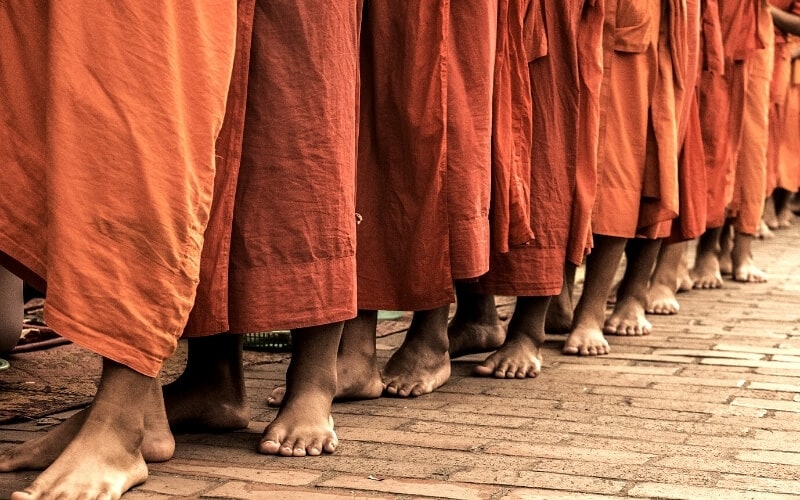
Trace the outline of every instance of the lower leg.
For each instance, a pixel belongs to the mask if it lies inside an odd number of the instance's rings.
[[[793,194],[789,191],[778,187],[773,193],[771,197],[774,204],[774,209],[776,214],[777,224],[777,228],[786,228],[791,226],[794,216],[789,203]]]
[[[244,382],[243,359],[243,335],[219,334],[214,336],[190,338],[188,342],[188,354],[186,367],[179,378],[163,388],[167,414],[171,426],[176,429],[195,431],[220,431],[246,428],[250,419],[250,410],[247,404]]]
[[[502,346],[484,361],[475,367],[475,375],[492,376],[499,378],[517,378],[536,377],[541,371],[542,358],[540,348],[545,338],[545,321],[550,297],[518,297],[514,313],[509,323],[508,334]]]
[[[24,492],[15,492],[11,498],[15,500],[29,500],[41,498],[75,499],[80,498],[118,498],[126,491],[147,479],[148,472],[141,450],[145,429],[145,417],[153,403],[153,397],[160,398],[158,383],[156,379],[145,376],[105,358],[102,375],[96,396],[75,436],[58,457]]]
[[[545,321],[545,331],[549,333],[561,334],[565,334],[570,332],[572,326],[574,306],[573,296],[575,280],[576,267],[573,263],[567,262],[564,269],[564,283],[560,294],[550,300]]]
[[[755,265],[752,250],[752,243],[755,236],[742,233],[737,231],[735,237],[731,255],[733,276],[734,280],[741,282],[756,283],[762,283],[767,281],[767,277],[765,273]]]
[[[23,285],[21,280],[3,267],[0,267],[0,353],[8,352],[15,347],[20,337],[24,314],[23,291]]]
[[[608,354],[609,346],[603,335],[603,330],[607,297],[622,256],[627,239],[621,238],[595,235],[595,247],[592,252],[587,258],[586,267],[586,276],[582,293],[575,310],[573,328],[566,341],[562,351],[566,354],[595,355]]]
[[[293,456],[317,455],[334,452],[339,442],[334,429],[330,410],[337,386],[337,355],[344,324],[340,322],[321,326],[292,330],[292,356],[286,378],[286,391],[279,413],[264,431],[258,449],[262,454]]]
[[[337,361],[337,389],[334,401],[365,400],[379,398],[383,391],[383,384],[377,364],[377,357],[375,344],[377,324],[377,311],[360,310],[357,317],[345,322],[338,350]],[[286,391],[286,385],[281,385],[273,390],[268,399],[268,405],[277,407],[281,405]]]
[[[694,267],[690,272],[695,288],[704,289],[710,289],[722,287],[722,278],[719,265],[719,256],[720,248],[719,243],[722,232],[722,227],[708,229],[699,239],[696,251]]]
[[[450,378],[450,363],[447,324],[449,305],[445,305],[436,309],[415,312],[411,324],[401,347],[393,354],[384,367],[383,377],[387,393],[401,397],[416,396],[432,392],[445,383]]]
[[[720,234],[719,249],[719,267],[721,275],[731,275],[733,271],[731,256],[733,249],[733,242],[734,238],[733,229],[733,223],[731,219],[728,219],[725,223]]]
[[[606,334],[627,335],[646,335],[650,333],[652,326],[645,316],[645,310],[647,306],[647,294],[649,281],[663,240],[657,239],[630,239],[626,246],[627,264],[624,276],[620,285],[614,311],[605,323],[604,330]]]
[[[456,283],[457,308],[453,319],[448,327],[449,353],[451,359],[470,354],[492,351],[501,346],[505,337],[505,333],[498,317],[494,296],[475,292],[466,284]]]
[[[685,265],[687,244],[685,241],[679,243],[666,243],[662,244],[648,290],[647,312],[654,314],[676,314],[680,307],[675,294],[682,288],[681,265]]]

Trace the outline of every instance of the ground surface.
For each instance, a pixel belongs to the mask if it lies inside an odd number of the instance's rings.
[[[269,390],[281,381],[288,361],[285,355],[248,353],[247,384],[255,418],[247,431],[224,435],[180,435],[174,460],[151,467],[150,481],[124,497],[128,499],[197,498],[368,498],[427,497],[478,499],[654,497],[662,498],[794,498],[800,491],[800,227],[795,226],[770,241],[755,243],[756,259],[771,273],[768,284],[742,285],[727,282],[723,290],[682,293],[680,314],[672,317],[650,317],[656,331],[648,337],[611,337],[612,354],[592,359],[561,356],[562,336],[547,337],[544,371],[538,379],[502,381],[470,377],[471,361],[455,361],[453,379],[437,393],[411,400],[389,399],[335,405],[335,417],[342,445],[336,455],[318,458],[275,458],[258,455],[254,450],[260,432],[276,412],[264,403]],[[0,374],[0,449],[38,435],[91,397],[99,361],[74,345],[9,357],[13,367]],[[400,344],[406,322],[381,322],[380,354],[383,360]],[[31,481],[36,472],[0,474],[0,499]],[[181,370],[180,355],[166,368],[168,378]]]

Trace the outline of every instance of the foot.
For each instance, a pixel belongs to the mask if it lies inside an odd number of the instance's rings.
[[[769,226],[763,219],[759,225],[758,230],[756,236],[759,239],[763,239],[765,240],[774,238],[774,234],[772,230],[778,228],[777,224],[774,228]]]
[[[604,337],[600,328],[582,327],[577,327],[570,333],[565,342],[562,353],[570,355],[594,356],[607,354],[611,351],[609,345]]]
[[[13,492],[11,500],[64,499],[118,499],[131,488],[146,481],[148,473],[146,464],[141,452],[141,447],[144,437],[144,420],[153,396],[160,395],[157,381],[104,358],[103,373],[94,402],[84,415],[82,425],[64,450],[38,478],[23,491]]]
[[[491,324],[484,324],[476,322],[454,321],[448,326],[449,352],[450,359],[454,359],[466,355],[493,351],[502,346],[506,336],[503,326],[498,322]]]
[[[535,378],[541,372],[542,357],[539,347],[531,338],[523,336],[507,340],[502,347],[474,368],[474,374],[481,376],[491,376],[502,379],[520,378]]]
[[[732,253],[732,257],[733,277],[736,281],[748,283],[762,283],[767,281],[767,277],[765,273],[756,266],[753,258],[752,247],[753,236],[737,232]]]
[[[694,268],[689,272],[695,289],[716,289],[721,287],[723,283],[718,257],[714,254],[709,253],[697,256]]]
[[[245,400],[243,388],[237,389],[220,379],[210,379],[204,376],[196,377],[185,373],[174,382],[163,387],[163,394],[169,425],[178,432],[222,432],[247,428],[250,420],[250,409]]]
[[[677,292],[684,292],[692,290],[694,288],[695,282],[686,266],[681,266],[678,271],[677,282]]]
[[[763,283],[767,282],[767,274],[756,266],[751,255],[742,261],[737,263],[734,270],[734,280],[738,282],[751,283]]]
[[[552,334],[567,334],[571,331],[573,319],[573,310],[571,301],[568,303],[561,300],[561,295],[550,302],[550,305],[547,311],[545,322],[545,332]]]
[[[649,288],[648,295],[648,303],[646,312],[650,314],[666,315],[670,315],[678,313],[680,306],[677,300],[675,292],[669,286],[659,283],[652,283]]]
[[[380,397],[384,388],[380,373],[376,365],[360,366],[338,367],[337,382],[337,391],[333,401],[353,401],[375,399]],[[278,407],[282,406],[286,391],[286,386],[282,385],[273,389],[267,401],[269,406]]]
[[[420,342],[403,344],[386,363],[383,373],[384,392],[392,396],[407,397],[416,397],[433,392],[444,384],[449,379],[451,371],[450,357],[448,351],[435,350]]]
[[[338,444],[338,438],[335,432],[333,419],[330,414],[330,399],[323,390],[316,394],[309,390],[305,390],[301,398],[282,406],[277,416],[266,428],[258,446],[258,451],[263,454],[284,456],[289,457],[318,456],[324,453],[334,453]]]
[[[778,219],[778,229],[783,229],[790,228],[793,224],[795,215],[793,213],[790,209],[786,208],[779,214]]]
[[[43,470],[49,467],[63,453],[65,449],[75,438],[83,426],[91,409],[86,408],[54,427],[43,435],[28,441],[10,450],[0,453],[0,472],[7,472],[23,470]],[[147,403],[149,407],[145,416],[144,433],[140,449],[145,461],[151,463],[167,461],[173,457],[175,446],[175,442],[167,421],[162,402],[155,398]]]
[[[609,318],[605,321],[604,330],[605,334],[625,336],[639,336],[651,334],[652,326],[645,316],[645,309],[639,301],[631,297],[627,297],[620,300]]]

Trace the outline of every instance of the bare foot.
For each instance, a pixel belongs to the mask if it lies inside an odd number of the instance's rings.
[[[774,238],[774,234],[772,229],[777,229],[778,225],[774,228],[769,227],[767,223],[763,219],[759,225],[758,231],[756,235],[757,239],[763,239],[765,240]]]
[[[566,354],[588,356],[594,356],[607,354],[610,352],[610,348],[600,328],[579,327],[574,329],[569,335],[566,340],[563,348],[562,353]]]
[[[500,323],[488,324],[483,324],[472,322],[461,322],[453,321],[448,327],[449,349],[449,355],[451,359],[471,354],[494,351],[503,345],[506,335],[504,328]]]
[[[784,208],[778,216],[778,229],[783,229],[788,228],[792,226],[794,222],[794,215],[792,211],[788,208]]]
[[[183,373],[177,380],[163,387],[163,397],[170,426],[178,432],[220,432],[247,428],[250,418],[250,410],[246,400],[242,360],[242,335],[221,334],[208,337],[190,338],[187,365]]]
[[[684,292],[692,290],[694,287],[695,283],[686,265],[682,264],[679,268],[678,272],[677,281],[677,292]]]
[[[767,281],[767,277],[765,273],[756,266],[753,259],[752,246],[753,236],[740,233],[737,232],[732,253],[732,264],[734,272],[734,280],[747,283],[762,283]]]
[[[618,302],[612,314],[605,322],[604,329],[604,334],[627,336],[639,336],[651,334],[652,327],[651,323],[646,319],[644,308],[640,302],[631,297],[625,297]]]
[[[93,403],[83,418],[83,424],[55,461],[32,483],[23,491],[12,493],[11,500],[63,499],[118,499],[129,489],[146,481],[148,474],[147,467],[141,452],[141,446],[144,436],[144,416],[148,408],[150,395],[158,393],[157,381],[106,359],[103,366],[103,374]]]
[[[410,326],[403,343],[387,362],[383,371],[383,378],[386,394],[402,397],[418,396],[432,392],[444,384],[449,379],[451,370],[447,332],[447,319],[449,308],[447,305],[437,309],[415,312]]]
[[[334,401],[365,400],[379,398],[383,392],[383,384],[377,362],[377,357],[375,344],[377,324],[377,312],[361,310],[356,318],[345,322],[337,351],[336,368],[337,378],[336,391]],[[274,388],[267,400],[268,405],[278,407],[282,404],[286,391],[286,385]]]
[[[713,289],[720,288],[723,283],[722,277],[719,266],[719,259],[715,254],[708,253],[697,256],[694,268],[689,272],[694,284],[694,289]]]
[[[499,350],[492,354],[483,362],[475,366],[474,373],[480,376],[493,376],[497,378],[534,378],[541,372],[542,358],[539,346],[528,337],[519,336],[505,342]]]
[[[317,456],[323,453],[334,453],[338,444],[338,438],[334,430],[334,423],[330,413],[330,400],[325,391],[315,394],[309,390],[305,390],[301,401],[297,400],[294,405],[288,402],[281,407],[277,416],[266,428],[258,446],[258,451],[263,454],[300,457],[307,456]]]
[[[74,439],[83,426],[91,408],[87,408],[75,414],[42,435],[4,452],[0,453],[0,472],[8,472],[22,470],[42,470],[47,468],[63,453],[65,449]],[[157,391],[156,397],[148,398],[143,438],[140,449],[145,462],[164,462],[173,457],[175,446],[174,439],[169,427],[158,387],[154,386]]]
[[[648,300],[647,313],[662,315],[670,315],[678,313],[680,306],[677,300],[675,292],[669,286],[659,283],[652,283],[649,288],[648,295]]]

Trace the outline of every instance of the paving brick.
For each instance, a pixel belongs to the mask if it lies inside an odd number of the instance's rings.
[[[511,442],[504,442],[488,446],[484,449],[485,453],[493,454],[532,457],[592,461],[616,464],[641,464],[657,455],[650,454],[595,448],[558,445],[548,445],[526,444]]]
[[[744,461],[729,459],[710,460],[688,456],[673,456],[658,459],[651,463],[654,466],[697,471],[704,471],[753,476],[788,480],[800,477],[800,466],[788,465],[778,465],[767,462]]]
[[[572,432],[576,424],[554,422],[550,420],[538,420],[542,425],[532,425],[530,429],[518,429],[498,428],[447,423],[419,421],[413,423],[406,427],[405,430],[425,434],[433,433],[460,436],[467,438],[478,438],[482,440],[496,440],[499,434],[506,440],[513,441],[544,443],[555,443],[565,440],[568,436],[568,432]],[[577,424],[583,429],[590,429],[590,424]],[[682,439],[686,437],[682,435],[678,436]]]
[[[747,386],[748,389],[782,392],[800,393],[800,384],[787,384],[764,382],[750,382]]]
[[[698,358],[720,358],[741,359],[758,360],[765,359],[765,355],[751,352],[733,351],[719,350],[715,349],[701,350],[675,349],[656,349],[653,354],[665,356],[670,356]]]
[[[353,489],[364,491],[375,491],[385,493],[412,495],[419,497],[428,497],[463,500],[475,500],[488,499],[500,491],[499,487],[468,484],[448,481],[397,479],[374,480],[358,476],[338,476],[322,483],[321,486],[328,487]]]
[[[714,350],[721,351],[728,351],[740,353],[746,355],[754,353],[767,354],[782,354],[787,355],[800,356],[800,348],[795,349],[793,348],[769,347],[763,347],[751,345],[717,344],[719,345],[714,346]]]
[[[292,486],[301,486],[310,484],[321,478],[321,474],[317,472],[271,468],[254,468],[240,467],[217,463],[204,463],[173,460],[162,464],[151,464],[151,471],[158,471],[162,473],[168,473],[215,478],[226,478],[277,485]]]
[[[704,390],[701,388],[693,388],[687,385],[680,390],[680,386],[666,387],[654,387],[649,389],[645,389],[621,387],[613,387],[605,386],[591,388],[591,394],[600,394],[626,396],[638,398],[652,399],[679,399],[683,401],[718,403],[725,403],[728,398],[727,394],[718,390]]]
[[[615,496],[588,494],[573,492],[557,491],[544,489],[522,488],[515,488],[499,499],[502,500],[547,500],[553,498],[564,498],[584,500],[607,500],[615,498],[625,498],[622,496]]]
[[[578,371],[587,373],[600,372],[628,373],[642,375],[674,375],[679,369],[679,367],[668,366],[664,367],[647,366],[601,365],[578,364],[566,362],[559,363],[559,370],[566,371]],[[585,361],[582,357],[579,361]]]
[[[375,500],[392,498],[388,496],[370,494],[360,494],[351,490],[311,489],[287,489],[256,483],[251,483],[236,481],[232,481],[206,493],[206,497],[217,497],[246,500],[272,500],[276,499],[295,500],[310,500],[365,499]]]
[[[472,469],[464,471],[458,472],[450,476],[450,480],[467,483],[473,482],[487,484],[514,486],[519,486],[585,493],[608,494],[617,494],[626,486],[627,482],[568,474],[547,473],[545,472]]]
[[[777,451],[742,451],[736,455],[737,460],[759,462],[777,464],[783,464],[795,466],[800,466],[800,453],[785,452]]]
[[[151,468],[151,473],[147,481],[138,488],[142,491],[175,496],[196,496],[205,491],[218,484],[216,481],[204,479],[205,480],[186,478],[173,475],[153,474]]]
[[[783,480],[749,476],[725,474],[716,486],[720,488],[750,491],[756,491],[800,495],[800,479],[790,480]]]
[[[783,495],[760,492],[750,492],[732,489],[724,490],[720,488],[709,488],[659,483],[645,483],[636,485],[628,491],[629,496],[637,497],[669,499],[683,499],[692,500],[702,498],[712,498],[722,500],[775,500],[793,498],[797,498],[794,496]]]
[[[398,444],[450,450],[472,451],[488,443],[487,439],[474,438],[434,433],[411,432],[381,429],[338,427],[340,439],[391,444]]]
[[[756,408],[768,410],[776,410],[796,413],[800,413],[800,403],[793,401],[778,401],[761,399],[743,398],[736,398],[731,403],[732,405],[752,408]]]

